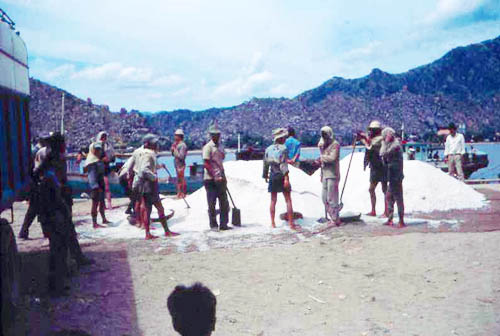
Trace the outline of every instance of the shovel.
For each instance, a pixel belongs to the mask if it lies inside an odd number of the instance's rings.
[[[240,209],[237,208],[230,193],[228,188],[226,186],[226,190],[229,196],[233,206],[232,213],[232,225],[234,226],[241,227],[241,214]]]
[[[338,207],[339,214],[343,207],[342,196],[343,198],[343,196],[346,184],[350,169],[353,157],[355,150],[356,145],[356,141],[357,139],[355,134],[354,138],[352,151],[348,167],[342,190]]]

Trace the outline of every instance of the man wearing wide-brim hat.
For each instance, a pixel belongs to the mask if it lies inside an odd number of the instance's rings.
[[[220,142],[220,138],[221,132],[216,124],[212,124],[208,129],[210,140],[203,148],[202,155],[204,162],[204,185],[207,195],[209,222],[211,230],[227,230],[231,229],[228,225],[228,221],[229,205],[227,197],[227,183],[223,165],[225,154],[224,148]],[[216,203],[219,199],[220,213],[220,227],[217,223],[216,212]]]
[[[278,128],[273,131],[274,144],[271,145],[266,149],[263,162],[263,177],[268,184],[268,190],[271,194],[271,203],[270,208],[271,224],[274,229],[276,227],[275,220],[275,211],[278,193],[283,193],[287,207],[287,213],[289,225],[291,229],[295,230],[298,228],[293,221],[293,209],[291,197],[291,187],[289,179],[288,160],[288,152],[286,147],[284,144],[288,135],[286,128]]]
[[[464,180],[464,176],[462,164],[462,157],[465,152],[465,140],[463,135],[457,132],[457,127],[453,122],[449,124],[448,128],[450,132],[446,139],[444,155],[446,160],[448,164],[448,173],[452,176],[456,176],[462,181]]]

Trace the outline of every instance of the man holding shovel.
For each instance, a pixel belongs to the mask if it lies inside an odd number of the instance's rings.
[[[321,128],[321,138],[318,144],[320,155],[319,159],[321,166],[322,198],[327,212],[331,219],[329,226],[335,225],[340,226],[341,222],[339,216],[340,207],[339,204],[339,189],[340,173],[339,162],[340,144],[335,139],[333,131],[328,125]]]
[[[224,170],[223,163],[225,156],[224,148],[220,143],[220,129],[214,124],[209,127],[208,132],[211,139],[203,148],[202,155],[204,162],[204,185],[207,195],[209,221],[211,230],[228,230],[233,229],[228,226],[229,203],[227,197],[227,183]],[[217,199],[219,200],[220,212],[220,227],[217,223],[216,205]]]

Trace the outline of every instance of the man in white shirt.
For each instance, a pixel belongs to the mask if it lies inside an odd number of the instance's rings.
[[[464,179],[464,175],[462,165],[462,155],[465,154],[465,143],[464,136],[457,132],[457,128],[454,123],[450,123],[448,129],[449,127],[450,133],[446,139],[444,156],[448,163],[448,170],[450,175],[453,176],[457,175],[457,176],[462,182]]]

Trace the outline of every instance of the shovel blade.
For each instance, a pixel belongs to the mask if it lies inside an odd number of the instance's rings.
[[[241,225],[241,214],[240,209],[234,208],[232,210],[232,225],[235,226],[240,227]]]

